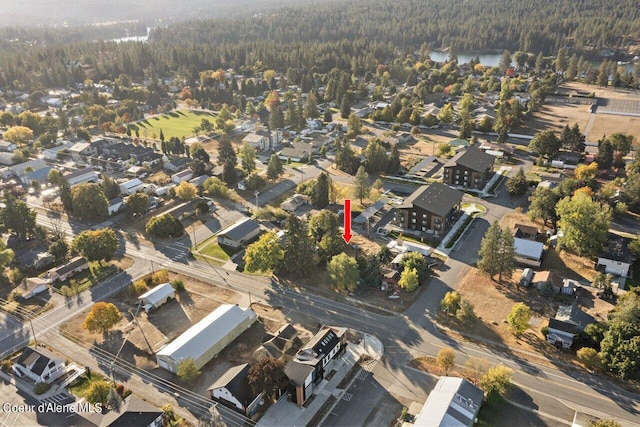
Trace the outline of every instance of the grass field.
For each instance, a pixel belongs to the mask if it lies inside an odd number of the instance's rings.
[[[194,135],[193,129],[201,124],[203,119],[207,119],[213,123],[215,115],[211,113],[199,111],[179,110],[162,115],[155,116],[129,125],[134,133],[136,126],[139,130],[139,135],[144,138],[159,139],[161,129],[166,140],[175,137],[182,138]]]

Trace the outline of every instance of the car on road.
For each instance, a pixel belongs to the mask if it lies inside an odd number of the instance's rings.
[[[383,227],[378,227],[376,231],[376,233],[383,236],[387,236],[389,233],[391,231]]]

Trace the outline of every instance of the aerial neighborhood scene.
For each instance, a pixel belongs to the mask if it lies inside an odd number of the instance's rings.
[[[640,10],[633,0],[562,2],[539,0],[506,3],[498,0],[301,0],[83,2],[78,0],[14,2],[0,0],[0,425],[5,426],[395,426],[399,427],[516,426],[630,427],[640,425]]]

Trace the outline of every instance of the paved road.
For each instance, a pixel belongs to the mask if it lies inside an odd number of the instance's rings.
[[[463,243],[455,247],[445,268],[438,277],[433,279],[414,304],[400,316],[385,316],[360,309],[348,304],[301,292],[294,289],[273,286],[268,278],[243,275],[234,271],[228,271],[180,256],[180,251],[186,254],[188,247],[185,242],[157,248],[142,242],[125,242],[121,248],[137,260],[134,266],[121,275],[84,293],[70,303],[57,306],[33,322],[38,334],[55,330],[56,325],[150,270],[147,260],[187,275],[234,289],[246,295],[249,291],[254,301],[260,299],[274,306],[285,307],[285,316],[294,317],[302,313],[324,323],[345,325],[380,337],[385,345],[385,354],[369,380],[371,387],[359,387],[352,400],[379,401],[385,393],[374,390],[376,383],[406,406],[412,401],[423,401],[434,382],[428,375],[418,375],[405,364],[417,355],[435,355],[444,345],[456,348],[459,364],[468,356],[482,356],[495,363],[501,362],[515,369],[514,381],[525,391],[524,401],[543,412],[556,413],[559,400],[572,407],[588,406],[624,420],[625,425],[640,424],[640,397],[622,390],[599,378],[567,370],[563,367],[550,368],[522,360],[515,354],[499,353],[475,344],[458,342],[439,333],[430,319],[437,313],[439,301],[446,291],[455,288],[477,255],[480,240],[488,224],[514,208],[508,196],[502,195],[487,203],[488,213],[474,223],[474,228],[465,234]],[[26,342],[30,334],[27,328],[16,328],[12,321],[0,327],[0,348],[11,348],[10,342]],[[359,409],[357,417],[350,415],[347,421],[362,425],[376,406],[369,403],[362,408],[371,408],[370,412]],[[82,228],[79,224],[70,224],[63,227],[70,233]],[[340,412],[340,406],[333,417],[345,417],[344,411]],[[163,391],[168,388],[149,380]],[[363,396],[359,396],[363,388],[367,389]]]

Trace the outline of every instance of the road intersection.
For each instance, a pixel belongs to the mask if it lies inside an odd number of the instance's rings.
[[[415,303],[400,315],[381,314],[350,304],[279,285],[267,277],[248,276],[187,257],[193,236],[188,234],[170,244],[157,247],[145,241],[122,240],[119,251],[134,259],[134,264],[125,271],[67,301],[62,301],[51,310],[32,321],[37,336],[54,335],[58,326],[95,302],[107,298],[143,275],[160,266],[211,283],[238,291],[248,301],[263,301],[268,305],[281,307],[288,318],[303,313],[321,323],[347,326],[379,337],[385,346],[385,355],[358,389],[349,392],[352,396],[349,402],[341,402],[328,422],[364,424],[367,418],[376,411],[377,403],[387,392],[406,407],[411,401],[423,402],[435,382],[430,376],[414,370],[406,365],[412,358],[423,355],[434,356],[442,347],[449,346],[456,350],[458,363],[463,363],[467,357],[483,357],[493,363],[502,363],[515,370],[514,380],[522,391],[522,405],[533,411],[554,416],[569,423],[567,408],[571,411],[588,408],[588,412],[614,417],[625,426],[640,425],[640,396],[623,390],[603,378],[559,364],[554,367],[524,360],[515,352],[484,344],[457,341],[441,333],[433,321],[439,309],[439,302],[446,291],[453,290],[476,259],[481,239],[490,223],[513,209],[512,201],[504,195],[483,203],[487,208],[487,213],[475,221],[463,237],[465,243],[455,246],[446,263],[447,268],[439,272],[439,276],[432,278]],[[0,348],[4,350],[4,356],[26,344],[32,336],[29,325],[4,316],[0,325]],[[48,227],[55,225],[71,236],[89,227],[72,222],[50,218],[38,210],[38,222]],[[171,396],[172,387],[148,377],[145,381]],[[204,225],[195,231],[198,240],[214,233]],[[133,377],[145,375],[123,365],[117,368]],[[358,405],[359,411],[353,411],[353,405]]]

